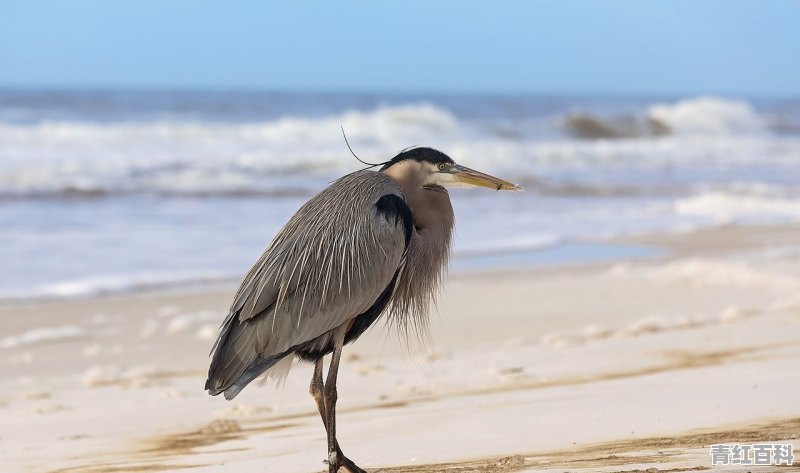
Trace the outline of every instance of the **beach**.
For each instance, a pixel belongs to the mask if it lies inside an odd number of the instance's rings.
[[[711,445],[800,444],[800,220],[800,104],[795,100],[703,96],[653,97],[167,91],[49,91],[0,89],[0,419],[0,472],[126,472],[161,471],[310,473],[325,470],[325,431],[309,392],[312,367],[296,363],[283,387],[250,385],[232,402],[204,392],[209,354],[240,280],[279,229],[302,204],[334,180],[361,168],[342,140],[342,127],[359,158],[381,163],[410,145],[432,145],[463,165],[521,184],[525,193],[453,188],[450,193],[456,219],[449,273],[425,338],[404,341],[381,321],[344,351],[338,386],[338,438],[344,453],[370,472],[519,472],[788,471],[789,466],[712,465]]]
[[[0,14],[0,473],[346,473],[767,473],[800,472],[800,60],[800,2],[687,1],[369,2],[21,1],[9,0]]]
[[[731,225],[681,233],[641,235],[613,240],[610,244],[658,248],[652,256],[529,268],[489,267],[450,275],[436,313],[431,316],[430,342],[403,342],[379,324],[346,350],[339,377],[338,434],[344,453],[370,472],[474,472],[791,471],[786,466],[712,466],[708,447],[714,444],[790,443],[800,450],[800,274],[800,227],[793,225]],[[176,289],[74,299],[17,302],[0,308],[0,365],[4,374],[0,411],[0,470],[7,471],[64,472],[153,471],[317,472],[323,470],[325,432],[308,391],[310,365],[295,365],[284,387],[250,385],[233,401],[208,396],[203,389],[209,351],[236,286],[223,284],[206,288]]]

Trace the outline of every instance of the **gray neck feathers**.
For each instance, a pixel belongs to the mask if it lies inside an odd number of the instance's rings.
[[[407,340],[412,336],[423,343],[429,343],[428,326],[428,316],[431,303],[435,305],[448,264],[454,219],[454,215],[447,191],[443,188],[435,189],[425,189],[420,186],[411,187],[401,182],[400,186],[404,193],[415,220],[415,228],[409,246],[404,270],[400,276],[390,310],[389,319],[398,329],[399,335]]]

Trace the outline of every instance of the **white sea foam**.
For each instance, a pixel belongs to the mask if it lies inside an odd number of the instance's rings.
[[[456,133],[458,121],[448,112],[427,103],[390,107],[380,107],[370,112],[352,111],[334,116],[319,118],[286,117],[274,121],[256,123],[171,122],[167,121],[130,123],[46,122],[25,125],[0,123],[0,154],[3,158],[0,176],[0,195],[92,195],[123,192],[226,193],[241,191],[269,191],[257,181],[279,173],[284,184],[293,175],[330,177],[356,165],[342,144],[340,125],[347,129],[351,142],[370,159],[375,159],[375,150],[380,150],[379,158],[415,143],[430,143]],[[290,184],[303,188],[303,179],[295,179]]]
[[[760,134],[766,132],[766,125],[763,119],[748,102],[724,99],[713,97],[701,97],[681,101],[670,104],[659,104],[649,107],[648,117],[664,125],[673,133],[689,135],[725,135]]]
[[[674,208],[678,214],[710,217],[719,222],[733,222],[744,219],[763,221],[773,219],[782,220],[788,217],[793,220],[800,219],[800,199],[741,194],[735,194],[728,192],[707,192],[682,198],[675,201]]]
[[[455,253],[457,257],[467,257],[481,255],[489,255],[496,254],[500,249],[504,252],[511,252],[528,251],[537,249],[541,249],[555,245],[562,241],[556,236],[552,235],[528,234],[524,233],[514,235],[513,232],[507,232],[512,234],[499,235],[489,241],[483,240],[469,240],[459,243],[456,247]],[[476,223],[483,226],[492,226],[492,223],[485,220]],[[495,228],[501,228],[503,224],[497,223]]]
[[[615,126],[632,118],[640,125],[654,119],[671,130],[667,133],[631,133],[592,139],[576,139],[564,132],[564,118],[573,112],[566,108],[543,112],[514,102],[512,117],[499,119],[475,107],[467,114],[456,107],[417,102],[346,111],[343,107],[285,112],[239,117],[183,113],[128,116],[119,110],[109,122],[75,113],[0,123],[0,188],[2,233],[0,299],[78,297],[219,282],[236,282],[275,233],[303,201],[339,176],[360,167],[345,148],[339,127],[343,125],[357,154],[370,162],[382,161],[409,145],[429,145],[441,149],[463,164],[522,184],[527,193],[452,192],[458,220],[454,259],[487,254],[557,250],[574,242],[663,230],[690,229],[721,223],[800,221],[797,199],[800,170],[800,136],[770,130],[770,115],[744,102],[715,98],[700,98],[649,106],[642,101],[633,112],[627,105],[603,111],[589,109],[586,114]],[[153,330],[153,324],[141,328],[144,335]],[[185,330],[201,331],[199,324]]]
[[[30,124],[0,123],[0,196],[99,196],[141,192],[189,195],[256,193],[279,196],[288,193],[307,194],[320,184],[359,166],[344,147],[339,128],[343,125],[355,150],[367,161],[382,161],[409,145],[431,145],[444,150],[466,164],[490,171],[510,173],[518,178],[561,178],[565,172],[579,180],[592,175],[607,177],[616,170],[658,172],[666,166],[694,171],[710,166],[797,162],[800,145],[796,140],[785,140],[776,148],[773,138],[764,132],[763,120],[748,103],[712,98],[702,98],[651,106],[647,114],[675,131],[677,138],[577,141],[558,133],[555,127],[549,134],[520,121],[521,129],[511,136],[497,133],[497,123],[490,120],[463,120],[441,107],[425,103],[377,107],[366,111],[351,111],[315,118],[292,116],[261,122],[148,121],[103,123],[67,121],[44,121]],[[695,137],[688,144],[681,136]]]
[[[25,291],[12,291],[0,292],[0,300],[10,300],[32,298],[53,298],[57,299],[66,298],[77,298],[101,295],[114,295],[160,289],[166,289],[177,286],[195,286],[231,282],[241,275],[234,273],[229,274],[205,272],[136,272],[129,275],[123,275],[95,276],[50,284],[45,284],[33,289]]]

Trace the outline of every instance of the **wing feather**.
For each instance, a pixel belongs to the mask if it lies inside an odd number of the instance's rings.
[[[237,292],[214,348],[212,362],[206,387],[213,395],[224,391],[247,371],[262,366],[269,367],[271,358],[286,356],[294,347],[323,335],[369,309],[386,289],[401,265],[408,244],[406,224],[379,211],[375,205],[384,195],[403,196],[394,180],[381,173],[363,170],[340,179],[305,204],[280,231],[247,274]]]

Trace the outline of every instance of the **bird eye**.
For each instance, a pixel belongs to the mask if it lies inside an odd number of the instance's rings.
[[[442,170],[446,169],[447,165],[446,163],[442,163],[438,164],[438,169],[441,170]]]

